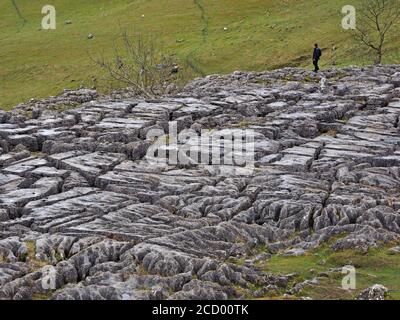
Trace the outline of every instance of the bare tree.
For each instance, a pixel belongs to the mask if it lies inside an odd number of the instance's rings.
[[[355,39],[359,41],[366,46],[373,50],[376,54],[375,64],[380,64],[382,61],[382,57],[384,53],[384,45],[389,32],[399,19],[400,17],[400,0],[364,0],[361,8],[357,14],[357,25],[354,34]]]
[[[149,98],[153,98],[158,95],[164,93],[169,84],[176,83],[179,77],[178,73],[183,73],[183,71],[174,60],[172,56],[163,54],[155,44],[154,39],[144,36],[142,33],[136,32],[131,36],[127,31],[122,31],[119,37],[114,40],[113,47],[113,54],[112,58],[106,58],[104,54],[97,58],[92,58],[92,61],[103,69],[110,81],[119,83],[134,90],[137,94]]]
[[[18,16],[22,21],[24,25],[27,21],[22,14],[15,0],[10,0],[14,8],[15,9]]]

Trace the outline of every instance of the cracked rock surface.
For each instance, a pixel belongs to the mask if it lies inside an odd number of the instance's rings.
[[[290,290],[290,275],[272,275],[256,268],[251,261],[270,258],[271,254],[300,255],[339,235],[345,235],[334,241],[334,250],[353,248],[362,250],[398,239],[400,234],[400,66],[333,69],[324,71],[327,82],[323,88],[319,83],[321,77],[301,69],[289,68],[270,72],[254,73],[237,72],[224,76],[210,76],[192,81],[180,94],[151,101],[135,100],[96,99],[95,93],[83,92],[84,97],[73,101],[79,106],[61,112],[38,106],[31,114],[0,111],[0,299],[32,299],[40,295],[53,299],[218,299],[241,298],[244,291],[254,286],[262,287],[262,295],[281,289]],[[202,165],[153,165],[146,161],[145,154],[154,141],[146,137],[150,129],[166,129],[169,121],[176,121],[179,128],[218,130],[252,130],[255,134],[255,170],[249,175],[225,175]],[[268,250],[268,254],[251,255],[261,245]],[[244,258],[248,263],[235,263]]]

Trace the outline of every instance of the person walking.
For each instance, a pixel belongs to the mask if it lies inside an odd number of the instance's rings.
[[[318,44],[315,44],[314,50],[313,53],[313,62],[314,68],[315,66],[314,72],[318,72],[319,71],[319,67],[318,64],[320,58],[322,54],[322,52],[320,48],[319,49]]]

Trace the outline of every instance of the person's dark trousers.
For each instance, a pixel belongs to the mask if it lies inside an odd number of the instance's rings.
[[[314,72],[318,72],[319,71],[318,60],[313,60],[314,68],[315,66]]]

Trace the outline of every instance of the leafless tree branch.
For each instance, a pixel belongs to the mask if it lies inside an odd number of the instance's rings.
[[[12,4],[15,9],[18,16],[23,22],[24,25],[27,21],[23,16],[16,2],[16,0],[10,0]]]
[[[382,61],[383,52],[385,52],[384,45],[389,32],[393,26],[400,18],[400,0],[364,0],[363,4],[360,10],[358,10],[357,25],[356,29],[353,35],[355,39],[374,51],[376,55],[375,63],[379,65]]]
[[[154,40],[137,32],[131,35],[126,31],[122,31],[120,35],[114,39],[112,48],[113,54],[112,58],[106,59],[104,53],[97,58],[90,57],[92,61],[104,71],[110,80],[122,84],[131,88],[139,95],[145,96],[147,98],[153,98],[160,94],[164,93],[168,84],[175,83],[176,77],[173,76],[178,72],[178,67],[171,56],[162,54],[156,47]]]

